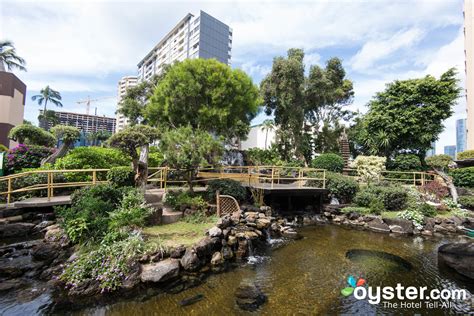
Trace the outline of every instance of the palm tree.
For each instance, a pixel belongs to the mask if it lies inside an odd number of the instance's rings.
[[[267,149],[267,145],[268,133],[269,131],[274,130],[275,126],[274,125],[274,121],[270,119],[266,119],[268,120],[264,120],[261,126],[261,130],[266,132],[265,137],[265,149]]]
[[[49,102],[59,107],[63,106],[61,102],[59,101],[63,98],[61,98],[61,94],[57,91],[52,89],[48,85],[40,91],[40,94],[32,96],[32,100],[34,101],[39,100],[37,101],[40,106],[44,104],[43,115],[47,112],[47,103]],[[48,121],[44,120],[44,124],[47,129],[47,122]]]
[[[26,71],[26,69],[24,66],[26,63],[24,59],[16,55],[16,50],[13,45],[13,42],[5,40],[6,41],[0,41],[0,71],[6,71],[4,66],[10,71],[15,68],[19,70]]]

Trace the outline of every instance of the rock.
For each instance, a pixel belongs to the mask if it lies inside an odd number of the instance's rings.
[[[432,218],[425,217],[424,220],[424,225],[423,225],[425,230],[433,231],[434,229],[435,224],[436,226],[435,220],[436,219]]]
[[[218,237],[222,235],[222,229],[216,226],[215,226],[210,229],[209,230],[208,232],[210,237]]]
[[[221,229],[224,229],[231,225],[232,221],[230,216],[226,215],[220,218],[219,218],[216,224],[217,227]],[[239,217],[240,219],[240,216]]]
[[[348,214],[347,217],[350,220],[355,220],[359,218],[360,217],[358,213],[352,212]]]
[[[73,287],[68,291],[69,296],[75,296],[79,297],[90,296],[94,296],[100,293],[101,290],[99,281],[95,280],[90,280],[83,282],[74,287]]]
[[[405,234],[406,234],[406,233],[401,226],[397,225],[389,225],[389,228],[392,233]]]
[[[59,225],[58,226],[57,224],[46,227],[46,231],[44,239],[48,242],[58,242],[62,245],[60,246],[65,246],[69,244],[69,240],[65,232]]]
[[[43,262],[33,262],[31,256],[19,256],[21,257],[10,258],[6,258],[0,259],[0,277],[6,277],[11,278],[18,277],[28,272],[33,272],[38,269],[45,265]]]
[[[141,268],[142,272],[141,273],[140,278],[142,282],[163,282],[175,278],[179,275],[180,265],[179,260],[170,258],[164,260],[157,263],[153,263],[142,265]]]
[[[367,223],[369,229],[375,232],[388,233],[390,232],[390,229],[388,225],[384,223],[382,219],[378,218],[373,218],[372,220]]]
[[[184,270],[189,271],[196,271],[201,267],[201,263],[199,258],[193,248],[187,248],[183,257],[181,258],[180,263]]]
[[[234,211],[231,216],[231,220],[236,224],[237,224],[241,221],[240,220],[242,213],[241,211]]]
[[[265,218],[258,218],[256,221],[256,227],[259,229],[264,229],[270,226],[271,222],[269,219]]]
[[[242,239],[238,240],[238,246],[236,252],[235,251],[236,258],[240,260],[241,259],[247,256],[248,252],[248,243],[247,239]]]
[[[225,260],[229,260],[229,259],[233,258],[234,255],[232,249],[228,246],[224,246],[221,251],[222,255],[222,256]]]
[[[260,306],[266,302],[267,298],[265,294],[253,283],[242,283],[237,289],[235,293],[236,301],[237,305],[243,310],[248,311],[253,311],[257,310]]]
[[[237,238],[234,236],[229,236],[228,239],[228,245],[230,245],[231,246],[236,244],[237,242]]]
[[[0,283],[0,292],[8,291],[19,288],[25,284],[21,279],[11,279],[9,280],[4,280],[1,282]]]
[[[474,243],[470,242],[465,243],[449,243],[441,246],[438,250],[439,259],[447,265],[455,270],[459,273],[471,279],[474,279]]]
[[[223,264],[224,260],[222,255],[221,252],[216,252],[212,255],[211,264],[211,265],[216,266]]]
[[[421,235],[426,236],[433,236],[433,232],[429,230],[422,230],[421,233]]]
[[[130,268],[130,269],[127,273],[127,275],[122,284],[122,288],[128,290],[132,289],[139,285],[141,280],[140,275],[141,277],[141,265],[137,263]]]
[[[412,221],[403,219],[395,218],[384,218],[383,220],[387,225],[392,226],[399,226],[396,228],[394,228],[398,231],[393,231],[391,228],[392,232],[404,234],[412,234],[414,229]]]
[[[206,236],[206,237],[202,239],[197,243],[193,247],[196,253],[200,259],[205,259],[209,257],[216,251],[220,250],[221,242],[220,244],[220,239],[217,237],[212,237]]]
[[[29,223],[24,223],[20,222],[22,223],[15,223],[0,225],[0,238],[15,237],[27,236],[28,234],[32,233],[32,231],[35,226],[35,224]]]
[[[182,245],[181,245],[174,248],[170,251],[170,257],[173,258],[181,258],[184,254],[186,250],[186,248]]]
[[[40,261],[52,262],[59,254],[60,250],[61,252],[61,246],[56,243],[48,243],[46,242],[33,247],[32,256],[35,260]]]
[[[56,223],[53,221],[42,221],[33,228],[33,229],[35,232],[39,232],[46,228],[47,227],[54,225]]]
[[[434,227],[433,231],[439,233],[447,233],[447,229],[444,227],[440,225],[435,224]]]

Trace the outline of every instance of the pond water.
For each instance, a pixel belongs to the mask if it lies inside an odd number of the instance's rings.
[[[457,311],[465,314],[474,312],[470,296],[474,291],[474,284],[460,277],[447,268],[438,267],[437,250],[440,245],[448,241],[437,239],[430,240],[419,237],[395,237],[387,235],[349,229],[332,225],[305,227],[301,231],[303,239],[291,242],[275,249],[268,249],[254,257],[242,267],[223,273],[210,276],[202,285],[189,289],[177,294],[161,294],[145,301],[133,300],[120,302],[112,305],[90,308],[77,313],[84,315],[243,315],[251,314],[270,315],[297,315],[352,314],[366,315],[379,314],[409,314],[436,315],[453,314]],[[346,297],[341,294],[341,290],[348,286],[347,277],[364,278],[369,286],[396,286],[397,282],[404,286],[426,287],[429,289],[466,289],[469,297],[466,301],[454,303],[450,308],[430,309],[423,304],[421,308],[402,308],[397,310],[381,305],[372,305],[365,300],[358,300],[352,295]],[[234,292],[242,281],[255,282],[269,298],[255,313],[245,312],[239,309],[235,302]],[[200,294],[204,295],[203,299],[192,305],[181,307],[178,302]],[[400,303],[397,299],[390,302]]]

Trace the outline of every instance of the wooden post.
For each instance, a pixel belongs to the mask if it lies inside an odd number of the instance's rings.
[[[423,187],[425,184],[425,174],[424,171],[421,175],[421,181]]]
[[[50,176],[50,196],[53,197],[54,195],[54,175],[51,171]]]
[[[416,174],[417,173],[413,172],[413,184],[416,188]]]
[[[298,187],[301,188],[302,186],[302,182],[303,172],[301,168],[300,168],[298,172]]]
[[[272,172],[271,179],[271,187],[273,190],[274,184],[273,186],[274,182],[274,178],[275,170],[273,166],[271,170],[271,174]]]
[[[323,169],[323,189],[327,188],[326,187],[326,182],[325,184],[326,178],[326,171],[327,170]]]
[[[49,202],[51,199],[51,172],[48,172],[47,175],[47,196]]]
[[[11,178],[8,178],[8,189],[7,200],[7,204],[10,204],[11,200],[11,192],[12,188],[11,183]]]
[[[165,172],[164,175],[164,188],[166,191],[167,185],[167,180],[168,168],[170,167],[165,167],[164,172]]]
[[[218,216],[220,217],[220,212],[221,214],[220,207],[220,193],[218,189],[216,192],[216,211]]]
[[[94,186],[96,183],[97,178],[96,171],[97,170],[93,170],[92,178],[92,182]]]

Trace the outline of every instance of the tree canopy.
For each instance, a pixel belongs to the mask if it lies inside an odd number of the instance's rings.
[[[26,63],[24,59],[17,55],[13,42],[6,40],[4,41],[0,41],[0,71],[5,71],[5,66],[10,71],[14,69],[17,69],[22,71],[26,71],[25,65]]]
[[[402,151],[417,154],[423,163],[426,152],[431,148],[431,143],[437,140],[439,134],[444,130],[443,121],[452,115],[454,106],[461,91],[457,84],[456,73],[455,69],[450,69],[437,79],[430,75],[418,79],[400,80],[387,84],[385,91],[377,93],[375,97],[368,103],[369,111],[359,122],[357,137],[362,147],[370,153],[388,157]]]
[[[56,141],[55,137],[50,133],[36,126],[29,124],[21,124],[11,129],[9,133],[9,138],[22,144],[36,145],[41,146],[52,147],[55,145]]]
[[[191,126],[194,130],[199,129],[229,138],[236,137],[246,138],[249,130],[251,120],[256,116],[259,103],[258,90],[250,78],[242,71],[237,69],[233,70],[229,66],[212,59],[189,59],[171,66],[164,78],[160,81],[145,111],[145,118],[150,124],[164,129]]]

